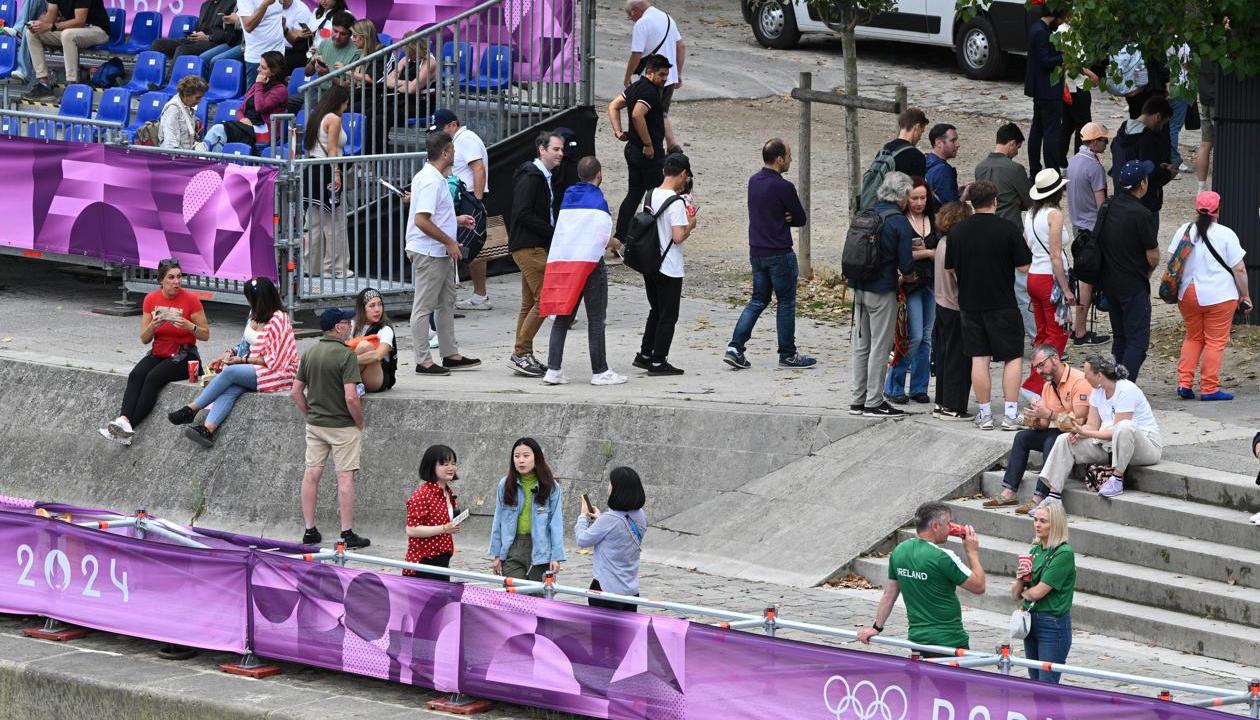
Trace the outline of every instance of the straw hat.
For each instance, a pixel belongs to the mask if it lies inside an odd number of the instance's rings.
[[[1034,186],[1030,191],[1030,197],[1034,200],[1039,200],[1049,197],[1068,185],[1068,180],[1059,169],[1048,168],[1039,171],[1035,178]]]

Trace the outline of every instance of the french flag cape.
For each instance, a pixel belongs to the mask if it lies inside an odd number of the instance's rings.
[[[539,314],[543,316],[563,316],[571,314],[575,310],[587,279],[600,260],[612,231],[612,219],[608,205],[599,187],[584,181],[567,188],[557,217],[539,301]]]

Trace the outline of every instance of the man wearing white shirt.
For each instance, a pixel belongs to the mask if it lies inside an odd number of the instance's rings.
[[[434,113],[431,131],[440,130],[452,136],[454,147],[454,161],[452,172],[461,179],[470,192],[479,200],[483,200],[488,191],[488,151],[483,140],[470,128],[461,126],[455,113],[443,107]],[[456,310],[486,311],[491,309],[486,284],[487,274],[485,257],[479,257],[469,262],[469,271],[473,285],[473,294],[470,298],[456,302]]]
[[[653,54],[662,55],[670,61],[671,68],[661,93],[662,108],[666,116],[666,147],[668,152],[676,152],[678,146],[668,114],[674,91],[682,88],[686,49],[677,23],[665,12],[654,7],[649,0],[626,0],[626,15],[634,24],[632,32],[630,53],[622,85],[630,87],[633,75],[641,75],[643,70],[640,66],[643,58]]]
[[[284,54],[288,71],[305,65],[306,58],[317,21],[313,13],[303,0],[278,0],[282,10],[281,18],[285,48]]]
[[[427,162],[412,180],[409,215],[413,220],[406,232],[406,255],[412,266],[414,293],[410,322],[412,331],[416,374],[447,375],[451,369],[467,369],[480,365],[480,360],[463,356],[459,352],[454,333],[455,265],[461,257],[461,249],[455,238],[460,224],[469,227],[475,222],[471,215],[456,216],[453,200],[445,178],[450,174],[454,157],[454,148],[450,135],[441,131],[429,133],[426,140]],[[436,364],[430,354],[427,332],[431,314],[436,326],[442,363]]]
[[[226,23],[239,21],[244,31],[243,54],[245,69],[245,80],[244,87],[248,88],[255,83],[259,64],[263,53],[273,51],[284,53],[285,43],[281,18],[283,11],[278,0],[237,0],[237,14],[225,16]]]

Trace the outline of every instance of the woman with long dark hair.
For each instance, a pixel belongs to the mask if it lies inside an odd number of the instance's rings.
[[[517,440],[513,446],[507,474],[498,484],[489,548],[494,573],[508,577],[541,581],[546,571],[559,572],[566,557],[563,542],[562,490],[546,462],[542,449],[536,440],[526,437]]]
[[[1069,281],[1067,251],[1071,243],[1067,215],[1060,207],[1069,181],[1060,169],[1047,168],[1037,173],[1035,185],[1030,192],[1034,208],[1024,216],[1023,235],[1032,253],[1032,262],[1028,272],[1028,290],[1036,329],[1033,347],[1045,344],[1054,346],[1061,355],[1067,346],[1068,332],[1058,320],[1058,303],[1052,301],[1056,285],[1061,293],[1063,305],[1070,308],[1077,303]],[[1023,393],[1027,396],[1039,395],[1045,382],[1034,366],[1023,384]]]
[[[446,445],[431,445],[423,455],[418,468],[420,484],[407,502],[406,535],[408,539],[405,561],[438,567],[448,567],[454,552],[453,536],[460,530],[454,520],[457,515],[457,498],[450,485],[459,479],[456,471],[457,459],[455,451]],[[403,575],[438,580],[448,580],[448,576],[411,570],[403,570]]]
[[[365,391],[372,393],[390,389],[396,383],[397,355],[395,332],[384,309],[383,299],[379,291],[373,288],[365,288],[356,297],[356,315],[352,329],[352,338],[348,343],[356,353]]]
[[[931,372],[932,335],[935,322],[936,305],[933,284],[935,250],[938,240],[928,208],[930,189],[923,177],[912,177],[912,186],[905,214],[913,232],[912,256],[915,262],[915,271],[912,278],[904,279],[900,287],[906,312],[906,350],[890,368],[885,385],[885,394],[890,402],[903,405],[910,400],[925,404],[932,401],[927,393]],[[909,392],[905,387],[909,373]]]
[[[166,259],[158,263],[157,274],[159,288],[145,296],[141,318],[140,341],[151,348],[129,373],[119,416],[97,431],[103,436],[126,446],[131,445],[135,430],[152,411],[158,395],[167,384],[192,375],[189,371],[189,362],[200,362],[196,342],[210,340],[208,322],[199,298],[182,288],[182,273],[178,259]]]
[[[292,324],[275,285],[266,277],[256,277],[245,284],[244,293],[251,310],[241,342],[212,363],[211,368],[217,374],[193,402],[168,414],[169,422],[178,425],[190,425],[202,408],[210,407],[209,413],[203,423],[185,428],[185,436],[207,449],[214,447],[216,431],[228,417],[238,398],[246,392],[278,392],[290,390],[297,370],[299,358]]]
[[[938,420],[969,421],[973,417],[967,410],[970,392],[970,358],[962,351],[962,334],[957,282],[952,273],[945,270],[944,263],[949,231],[957,223],[972,215],[974,210],[967,203],[954,201],[944,205],[936,214],[936,230],[939,237],[934,258],[934,296],[936,304],[936,318],[932,347],[936,370],[935,404],[932,415]]]
[[[641,480],[633,468],[617,467],[610,472],[608,512],[601,513],[596,506],[583,507],[575,528],[575,537],[579,547],[593,547],[593,577],[589,589],[636,597],[639,593],[639,563],[642,541],[647,529],[647,519],[643,509],[646,499]],[[637,611],[636,605],[592,598],[588,598],[589,606],[633,612]]]
[[[286,68],[284,56],[276,51],[270,51],[262,54],[255,83],[249,87],[234,120],[212,126],[204,138],[211,151],[221,153],[222,146],[229,141],[249,144],[257,150],[258,146],[271,143],[270,122],[272,114],[284,110],[287,104],[288,92],[284,76]]]
[[[343,178],[340,164],[325,163],[307,166],[306,189],[309,205],[306,214],[302,273],[309,276],[326,275],[336,278],[349,278],[349,251],[345,213],[340,209]],[[304,135],[304,147],[310,158],[337,158],[341,155],[348,138],[342,123],[342,117],[349,105],[349,91],[342,85],[335,84],[324,90],[314,111],[306,120]]]

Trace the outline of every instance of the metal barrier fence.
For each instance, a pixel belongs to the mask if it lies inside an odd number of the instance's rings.
[[[123,138],[123,127],[121,123],[84,118],[59,117],[36,113],[0,108],[0,136],[15,136],[46,140],[57,140],[90,144],[104,144],[121,142]]]
[[[374,49],[346,67],[328,69],[301,87],[304,109],[298,125],[311,121],[320,91],[335,83],[348,88],[351,135],[348,154],[371,154],[422,150],[429,121],[437,108],[453,109],[462,125],[474,127],[488,146],[518,134],[577,104],[593,102],[592,71],[595,6],[593,0],[554,0],[548,3],[513,0],[489,0],[437,25],[423,29],[389,45]]]

